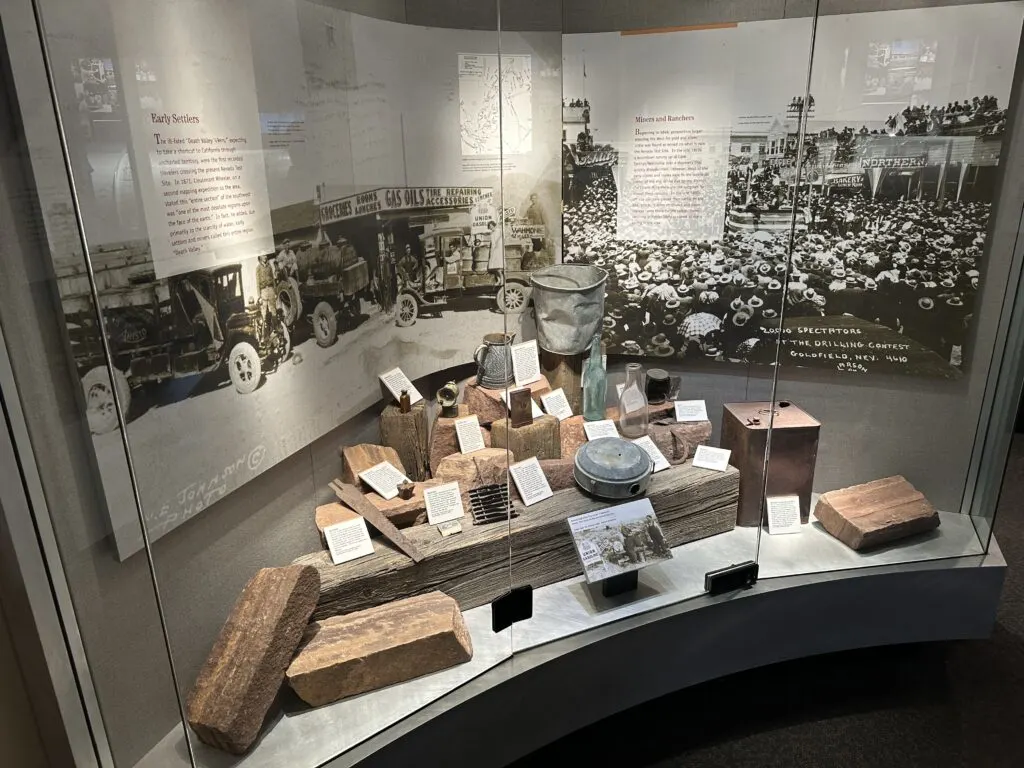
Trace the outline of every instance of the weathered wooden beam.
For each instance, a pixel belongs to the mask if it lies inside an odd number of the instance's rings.
[[[520,427],[512,427],[509,418],[504,418],[494,421],[491,428],[492,447],[497,448],[507,448],[520,461],[535,457],[539,459],[561,459],[560,423],[556,416],[544,415],[533,420],[533,423]]]
[[[326,552],[316,552],[299,558],[294,562],[318,567],[321,578],[321,596],[313,618],[321,619],[440,589],[457,600],[464,611],[490,602],[509,590],[510,558],[513,585],[541,586],[582,574],[565,518],[611,506],[608,502],[587,496],[574,487],[556,492],[552,498],[529,507],[515,506],[518,514],[512,521],[479,526],[465,524],[463,533],[445,538],[432,526],[415,526],[402,532],[426,557],[416,565],[382,541],[374,541],[375,555],[335,566]],[[670,546],[676,546],[734,529],[739,489],[739,472],[731,467],[723,473],[695,468],[688,462],[654,474],[647,492]]]
[[[424,400],[412,406],[409,412],[403,413],[398,406],[393,404],[386,406],[381,414],[379,421],[381,444],[394,449],[398,454],[407,476],[414,481],[421,481],[427,479],[429,472],[428,427]]]

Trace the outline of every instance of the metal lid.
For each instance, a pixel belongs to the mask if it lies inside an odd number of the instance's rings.
[[[576,467],[586,475],[598,480],[626,483],[635,482],[649,474],[652,469],[652,463],[648,454],[632,442],[616,437],[604,437],[587,442],[578,450],[575,459]]]

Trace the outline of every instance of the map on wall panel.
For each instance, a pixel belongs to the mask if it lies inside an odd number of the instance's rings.
[[[532,67],[530,55],[502,55],[494,54],[459,54],[459,88],[462,156],[500,155],[515,155],[528,154],[532,149],[533,116],[532,111]]]

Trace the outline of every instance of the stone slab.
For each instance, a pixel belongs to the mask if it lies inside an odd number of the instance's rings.
[[[936,528],[940,523],[938,513],[927,499],[902,476],[895,476],[829,492],[820,495],[814,514],[825,530],[854,550],[869,549]]]
[[[574,476],[574,458],[560,458],[562,459],[540,460],[540,465],[548,481],[549,485],[553,491],[557,491],[576,487]]]
[[[405,474],[406,470],[397,451],[391,447],[372,444],[360,444],[352,446],[345,446],[339,449],[343,464],[341,478],[344,483],[369,488],[357,477],[360,473],[384,461],[388,461]]]
[[[188,723],[202,742],[236,755],[246,753],[255,741],[265,718],[277,694],[289,663],[299,643],[319,596],[320,584],[317,568],[294,566],[261,569],[246,585],[231,611],[189,694],[186,707]]]
[[[326,543],[323,539],[323,533],[325,528],[355,519],[359,517],[359,515],[338,502],[333,502],[323,505],[317,506],[315,512],[315,524],[321,536],[321,540],[326,547]]]
[[[440,592],[436,591],[349,614],[315,622],[309,626],[300,649],[286,671],[288,683],[304,702],[313,706],[319,706],[452,667],[470,660],[473,654],[471,638],[456,601]]]
[[[480,486],[507,482],[508,464],[516,461],[514,454],[503,448],[487,448],[468,454],[454,454],[442,460],[439,465],[436,479],[442,483],[458,482],[465,512],[469,514],[469,490]]]
[[[412,498],[407,500],[397,497],[390,499],[385,499],[374,492],[365,493],[365,498],[380,511],[398,528],[403,528],[415,525],[426,523],[427,519],[424,489],[441,484],[437,479],[414,483],[414,492]]]
[[[460,453],[459,445],[455,425],[455,419],[437,416],[431,429],[429,457],[431,476],[436,478],[438,466],[443,459],[451,455]],[[467,404],[463,403],[458,405],[459,418],[464,418],[473,414]],[[490,447],[491,443],[491,433],[481,426],[481,431],[485,446]]]

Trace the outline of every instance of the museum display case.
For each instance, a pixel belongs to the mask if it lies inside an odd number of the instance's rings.
[[[555,658],[657,626],[706,621],[709,650],[691,640],[667,668],[704,668],[689,681],[787,657],[730,646],[744,615],[768,637],[788,608],[764,602],[811,585],[860,590],[858,576],[947,575],[943,562],[989,591],[959,590],[976,624],[934,630],[938,637],[982,634],[999,560],[991,529],[1021,381],[1020,230],[1024,187],[1013,172],[1022,155],[1019,55],[1024,2],[848,3],[600,3],[587,0],[404,3],[387,0],[16,0],[0,12],[9,113],[3,180],[2,388],[9,444],[20,478],[2,497],[19,564],[63,629],[51,657],[67,656],[62,719],[79,763],[108,766],[350,765],[460,706],[503,723],[493,692]],[[807,638],[807,653],[834,649],[841,622],[823,611]],[[890,628],[878,609],[879,642],[933,638]]]

